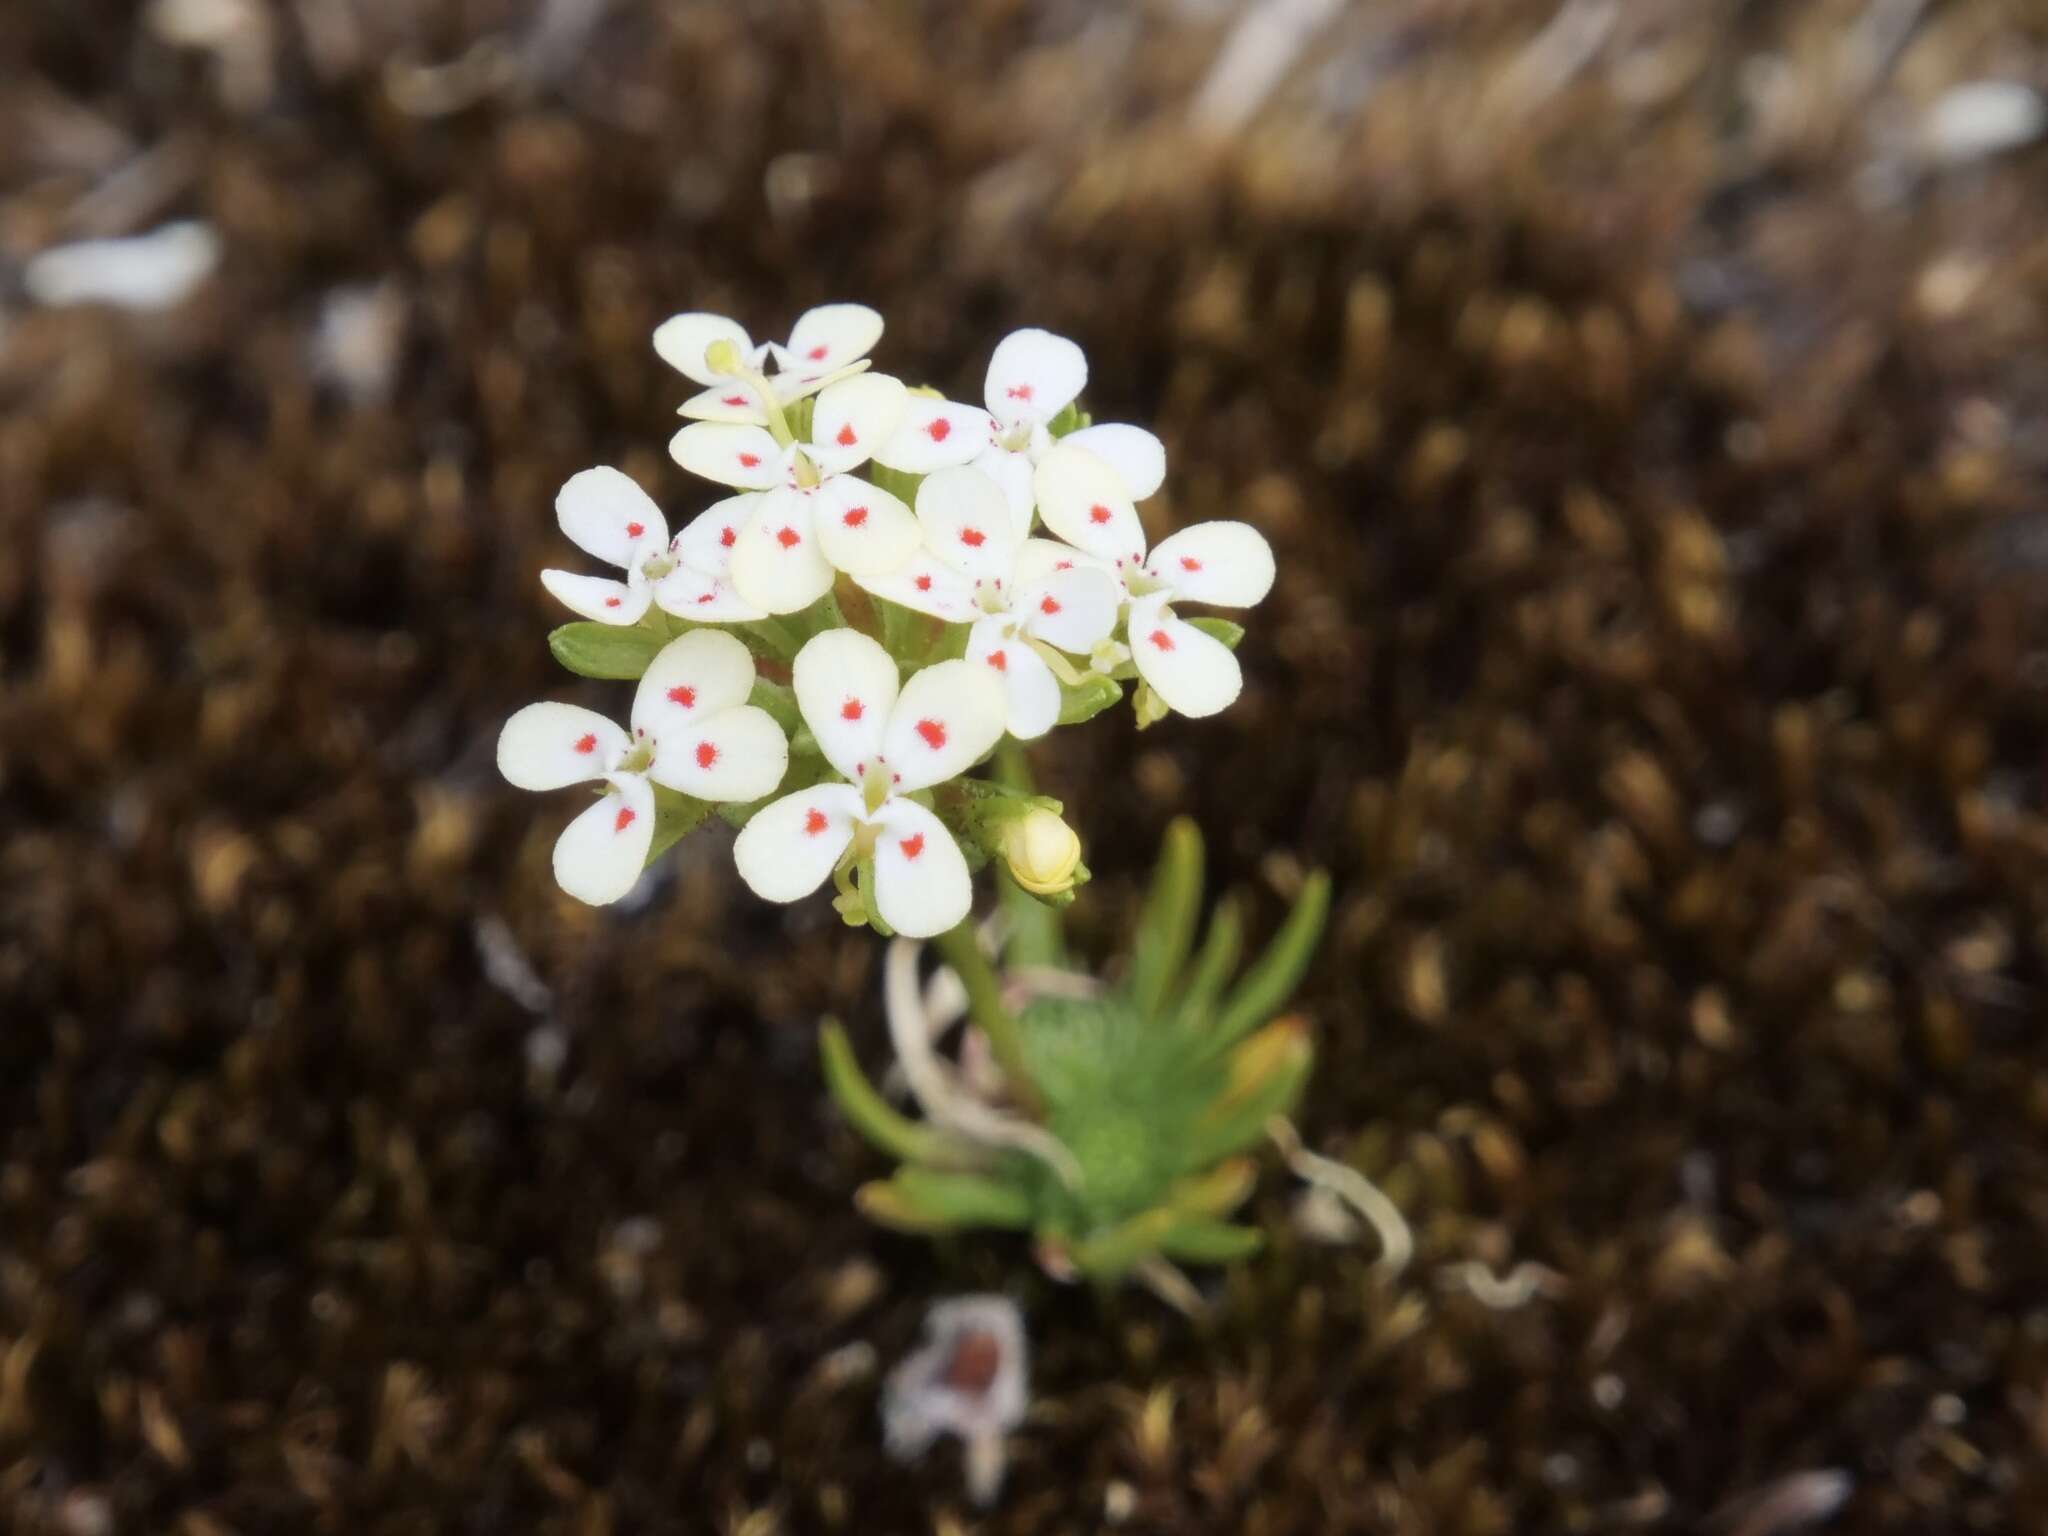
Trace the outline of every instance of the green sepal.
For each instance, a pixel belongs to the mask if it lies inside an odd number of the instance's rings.
[[[1127,989],[1141,1017],[1159,1017],[1191,949],[1199,912],[1203,885],[1203,847],[1199,829],[1189,817],[1177,817],[1168,825],[1151,885],[1137,928]]]
[[[1243,625],[1231,620],[1210,616],[1189,618],[1185,620],[1190,626],[1218,640],[1233,651],[1237,649],[1246,631]]]
[[[1069,725],[1085,722],[1119,702],[1122,697],[1122,688],[1115,680],[1099,673],[1086,673],[1079,685],[1060,684],[1061,702],[1058,724]]]
[[[607,680],[636,680],[644,674],[653,658],[669,641],[665,624],[659,632],[644,620],[631,626],[616,626],[586,621],[572,623],[555,628],[548,636],[549,647],[556,660],[568,670],[583,677]],[[659,620],[659,615],[651,612],[650,617]]]
[[[1047,423],[1049,435],[1056,439],[1066,436],[1091,424],[1092,416],[1081,408],[1078,400],[1070,402]]]
[[[806,396],[783,407],[784,418],[795,441],[799,444],[809,443],[811,437],[817,396]]]
[[[799,634],[785,619],[770,617],[759,620],[723,626],[744,643],[757,659],[770,661],[785,667],[789,665],[807,637]]]
[[[1257,962],[1228,994],[1207,1037],[1210,1051],[1221,1051],[1276,1015],[1291,997],[1312,960],[1328,914],[1331,884],[1327,873],[1318,870],[1309,876],[1292,910]]]
[[[650,864],[661,856],[678,841],[701,825],[712,810],[711,804],[650,781],[655,803],[654,831],[646,862]]]

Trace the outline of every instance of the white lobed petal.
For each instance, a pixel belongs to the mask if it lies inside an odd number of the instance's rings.
[[[1098,565],[1078,565],[1050,572],[1037,582],[1021,587],[1011,609],[1028,633],[1062,650],[1077,655],[1085,655],[1112,633],[1124,595],[1121,584]]]
[[[995,443],[972,460],[973,465],[998,485],[1010,510],[1013,528],[1019,538],[1029,538],[1035,518],[1034,466],[1028,452],[1009,450]]]
[[[991,446],[995,425],[988,413],[968,405],[914,393],[906,399],[904,412],[895,430],[873,456],[877,463],[902,472],[923,475],[935,470],[967,464]]]
[[[635,773],[610,775],[611,790],[571,821],[554,844],[553,867],[558,884],[568,894],[591,905],[604,905],[619,900],[631,890],[644,868],[653,837],[655,814],[652,788],[644,777]]]
[[[738,835],[734,849],[736,868],[750,889],[765,900],[789,903],[807,896],[825,882],[850,842],[864,806],[859,792],[848,785],[821,785],[785,796],[755,813]]]
[[[763,496],[735,540],[728,580],[741,598],[773,615],[801,611],[830,591],[835,576],[819,545],[814,524],[814,495],[783,488]]]
[[[1143,501],[1155,493],[1163,483],[1166,469],[1165,449],[1159,439],[1148,430],[1129,424],[1105,423],[1079,429],[1058,441],[1085,448],[1110,465],[1120,477],[1132,501]]]
[[[740,641],[721,630],[705,629],[692,631],[666,644],[655,654],[637,686],[630,718],[634,733],[661,742],[673,731],[691,727],[713,714],[746,702],[755,682],[755,667],[751,656]]]
[[[678,408],[678,415],[694,420],[766,426],[767,415],[757,394],[749,383],[727,380],[690,397]]]
[[[512,786],[542,792],[602,777],[626,749],[629,739],[625,730],[612,720],[585,708],[556,702],[540,702],[523,707],[507,720],[499,739],[496,758],[500,773]]]
[[[843,474],[857,467],[891,436],[902,418],[908,392],[899,379],[876,373],[866,373],[834,383],[817,395],[808,453],[825,474]]]
[[[652,587],[654,602],[663,612],[698,623],[711,624],[752,622],[768,616],[765,611],[741,597],[725,577],[707,574],[687,564],[679,564]]]
[[[1049,531],[1077,548],[1118,565],[1141,562],[1147,545],[1143,528],[1120,476],[1104,461],[1086,450],[1063,441],[1054,447],[1036,466],[1034,486],[1039,515]]]
[[[727,376],[711,368],[706,356],[709,347],[719,341],[731,341],[743,356],[751,352],[753,345],[744,328],[728,318],[703,312],[676,314],[658,326],[653,335],[654,348],[663,361],[700,385],[711,386],[722,382]]]
[[[855,303],[835,303],[809,309],[797,319],[778,365],[785,371],[820,373],[841,369],[865,357],[877,343],[884,329],[883,317],[871,307]]]
[[[971,911],[973,885],[965,860],[952,835],[935,814],[913,801],[897,798],[886,803],[874,819],[880,833],[875,843],[875,905],[882,919],[898,934],[915,939],[930,938],[959,924]]]
[[[832,566],[855,576],[884,573],[900,567],[916,550],[920,541],[919,525],[910,508],[893,494],[853,475],[839,475],[824,483],[818,494],[814,517],[823,554]]]
[[[672,548],[679,558],[696,569],[712,575],[722,575],[727,572],[739,531],[751,517],[759,505],[762,492],[747,492],[717,501],[677,533]]]
[[[542,585],[564,605],[585,618],[612,625],[625,626],[637,623],[645,613],[651,601],[651,592],[646,586],[633,586],[608,578],[586,576],[556,569],[548,569],[541,572]]]
[[[1250,607],[1261,601],[1271,589],[1275,575],[1274,557],[1265,538],[1248,524],[1236,521],[1214,521],[1191,526],[1166,538],[1146,560],[1146,572],[1169,589],[1176,599],[1231,607]]]
[[[824,371],[782,372],[769,376],[769,385],[779,403],[786,407],[797,401],[815,394],[837,382],[868,370],[872,366],[868,360],[862,360],[840,368]]]
[[[748,704],[718,711],[658,737],[655,758],[647,773],[655,782],[703,800],[724,803],[747,803],[771,794],[781,782],[788,766],[788,742],[782,730],[766,712]]]
[[[713,482],[747,490],[764,490],[784,484],[782,449],[763,427],[720,422],[695,422],[680,429],[670,441],[670,456],[683,468]]]
[[[963,659],[941,662],[915,673],[905,684],[889,715],[881,749],[896,777],[894,788],[903,794],[956,777],[991,750],[1007,728],[1007,699],[1000,683],[986,666]]]
[[[1080,348],[1071,341],[1040,329],[1028,328],[1012,332],[997,345],[991,357],[985,381],[985,402],[992,415],[1005,425],[1046,422],[1053,418],[1080,394],[1087,381],[1087,362]]]
[[[1171,710],[1193,718],[1212,716],[1232,704],[1242,690],[1241,667],[1231,650],[1220,641],[1175,617],[1162,594],[1132,601],[1126,635],[1137,672]]]
[[[825,630],[808,641],[794,659],[792,683],[800,711],[827,761],[845,778],[857,781],[864,766],[881,753],[884,732],[900,695],[897,664],[880,644],[852,629]]]
[[[855,576],[856,582],[873,595],[951,623],[971,622],[981,613],[971,583],[926,549],[918,548],[901,566],[881,575]]]
[[[970,632],[966,653],[967,659],[989,667],[1004,685],[1007,733],[1023,741],[1044,735],[1057,723],[1061,702],[1060,684],[1041,656],[1019,637],[1010,633],[1008,620],[992,617],[978,621]]]
[[[917,492],[917,515],[925,546],[972,584],[987,584],[996,589],[1005,589],[1012,575],[1019,542],[1000,488],[976,467],[964,466],[936,471],[922,480]]]
[[[652,550],[668,541],[666,522],[657,506],[631,478],[614,468],[601,466],[583,470],[566,481],[557,496],[556,507],[561,530],[586,553],[611,565],[626,568],[639,550]]]

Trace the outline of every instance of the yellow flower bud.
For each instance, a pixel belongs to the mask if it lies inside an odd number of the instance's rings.
[[[1040,806],[1007,822],[1002,832],[1001,849],[1011,875],[1023,889],[1037,896],[1059,895],[1072,887],[1081,861],[1081,842],[1071,827],[1057,814]]]

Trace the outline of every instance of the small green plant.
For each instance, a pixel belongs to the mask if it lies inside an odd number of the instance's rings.
[[[940,948],[963,987],[948,1000],[945,974],[921,994],[914,947],[900,942],[888,961],[887,1004],[896,1050],[925,1119],[913,1121],[889,1106],[859,1070],[842,1028],[828,1021],[820,1036],[825,1075],[836,1100],[864,1137],[902,1163],[891,1177],[865,1185],[857,1196],[861,1209],[880,1225],[920,1233],[999,1227],[1031,1233],[1041,1263],[1056,1276],[1112,1283],[1133,1277],[1185,1292],[1173,1262],[1228,1263],[1256,1252],[1261,1233],[1229,1219],[1252,1190],[1256,1170],[1247,1152],[1296,1104],[1314,1053],[1303,1021],[1279,1015],[1308,966],[1327,917],[1329,880],[1313,873],[1260,959],[1240,973],[1244,928],[1237,901],[1225,896],[1196,945],[1203,884],[1203,842],[1192,820],[1170,825],[1128,961],[1120,979],[1105,988],[1065,966],[1057,913],[1005,890],[1010,934],[1001,979],[973,940],[947,935]],[[956,1064],[931,1045],[934,1017],[964,1003],[972,1027]],[[995,1063],[973,1062],[983,1039]]]

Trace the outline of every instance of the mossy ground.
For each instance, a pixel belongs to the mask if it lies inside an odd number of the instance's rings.
[[[1529,48],[1551,5],[1368,7],[1339,21],[1252,128],[1206,149],[1185,126],[1220,21],[1076,4],[610,6],[586,34],[531,41],[519,6],[277,7],[267,96],[225,103],[205,61],[155,42],[138,5],[17,0],[0,48],[0,264],[63,234],[203,216],[228,242],[221,279],[172,317],[40,314],[0,299],[0,1506],[19,1530],[227,1533],[914,1531],[974,1524],[947,1456],[907,1474],[880,1455],[872,1364],[906,1348],[932,1295],[1009,1285],[1032,1320],[1038,1400],[991,1531],[1150,1530],[1483,1532],[1790,1529],[1796,1473],[1848,1474],[1840,1530],[2023,1530],[2048,1521],[2048,543],[2042,525],[2043,152],[1953,171],[1897,173],[1896,130],[1945,88],[2048,46],[2031,7],[1932,6],[1872,83],[1849,68],[1863,6],[1628,6],[1586,70]],[[491,770],[499,722],[533,697],[619,703],[548,659],[554,487],[590,462],[621,463],[682,515],[705,497],[662,457],[679,389],[646,344],[669,309],[718,308],[767,333],[808,303],[843,296],[888,312],[887,364],[972,397],[987,348],[1011,324],[1046,324],[1089,348],[1098,418],[1151,420],[1173,453],[1157,524],[1243,515],[1274,538],[1282,575],[1246,642],[1247,698],[1218,722],[1063,732],[1038,766],[1090,840],[1079,940],[1110,946],[1170,815],[1189,811],[1268,923],[1310,864],[1339,878],[1331,942],[1302,999],[1322,1060],[1300,1123],[1394,1192],[1418,1227],[1419,1262],[1398,1284],[1290,1234],[1277,1172],[1256,1202],[1272,1250],[1221,1285],[1209,1324],[1053,1287],[1004,1239],[931,1247],[867,1229],[848,1196],[882,1167],[829,1112],[813,1055],[817,1016],[839,1011],[875,1061],[877,945],[812,905],[770,911],[739,889],[721,833],[686,843],[645,906],[593,914],[556,897],[546,853],[568,805],[508,791]],[[390,397],[352,405],[308,372],[307,336],[335,286],[386,281],[406,327]],[[1471,1295],[1464,1263],[1553,1276],[1504,1311]],[[421,66],[468,56],[478,99],[436,118]],[[160,156],[82,212],[78,197],[146,147]],[[516,947],[550,995],[504,980]]]

